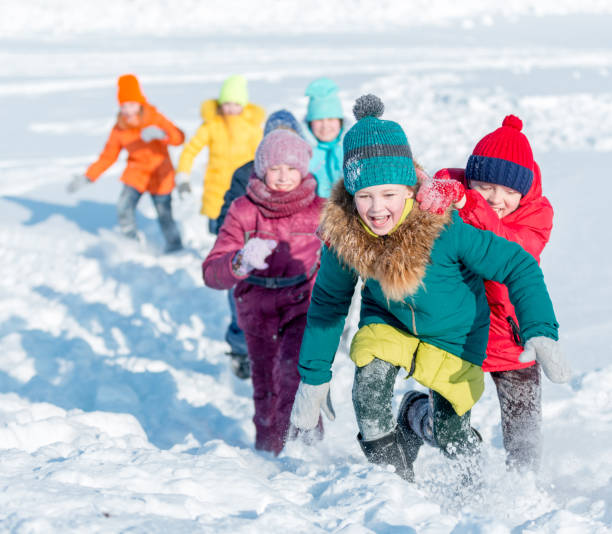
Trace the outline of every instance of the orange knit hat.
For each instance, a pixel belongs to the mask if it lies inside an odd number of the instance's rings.
[[[119,77],[118,82],[118,98],[119,104],[123,104],[125,102],[138,102],[142,104],[146,102],[146,99],[142,92],[137,78],[131,74],[126,74]]]

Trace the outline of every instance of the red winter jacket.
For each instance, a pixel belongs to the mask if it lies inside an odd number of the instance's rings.
[[[529,191],[521,200],[519,206],[515,211],[500,220],[497,215],[478,192],[474,190],[466,190],[466,205],[458,212],[465,222],[483,230],[489,230],[502,237],[519,244],[539,262],[541,253],[549,239],[552,228],[553,216],[553,209],[547,198],[542,195],[541,173],[539,167],[535,164],[533,183]],[[488,280],[485,285],[487,299],[491,310],[489,338],[487,349],[487,357],[483,364],[483,370],[487,372],[508,370],[524,368],[533,365],[533,362],[524,363],[518,362],[518,357],[523,350],[518,339],[518,322],[505,285]],[[448,169],[451,176],[466,185],[464,169]]]
[[[262,317],[274,313],[280,301],[293,303],[284,313],[283,321],[288,322],[294,317],[306,313],[319,262],[321,243],[316,233],[324,200],[315,194],[316,182],[310,173],[297,189],[288,193],[270,192],[257,177],[252,177],[249,182],[246,195],[238,198],[232,203],[214,245],[202,265],[204,284],[215,289],[228,289],[236,285],[235,294],[239,326],[247,332],[260,331]],[[232,260],[238,251],[253,237],[276,240],[278,245],[266,260],[268,267],[263,270],[254,270],[246,276],[237,276],[232,269]],[[281,288],[267,288],[250,282],[251,276],[257,277],[261,283],[265,278],[271,281],[293,279],[298,276],[303,279],[300,283]],[[269,211],[274,199],[276,212]]]

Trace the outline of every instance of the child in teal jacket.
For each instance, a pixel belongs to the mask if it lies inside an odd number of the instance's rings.
[[[558,326],[538,262],[518,245],[463,223],[453,210],[439,216],[413,208],[417,181],[412,156],[405,134],[397,123],[378,119],[384,107],[378,98],[368,94],[357,101],[354,111],[358,121],[344,138],[344,181],[337,184],[325,208],[320,229],[325,244],[311,302],[299,360],[300,383],[292,411],[292,424],[301,430],[316,426],[321,410],[333,417],[329,392],[331,368],[357,279],[363,279],[360,327],[351,344],[351,357],[357,366],[353,388],[353,401],[359,429],[358,441],[370,462],[393,465],[400,476],[413,481],[413,464],[422,441],[406,421],[407,404],[402,405],[396,421],[391,409],[395,379],[401,366],[417,381],[434,391],[432,420],[435,443],[449,457],[477,452],[479,436],[470,426],[470,410],[484,390],[483,362],[488,338],[489,312],[482,279],[497,280],[507,285],[521,325],[521,334],[528,350],[534,351],[538,359],[567,369],[557,346]]]
[[[342,176],[343,149],[342,144],[343,120],[343,111],[336,84],[328,78],[319,78],[308,85],[305,93],[309,100],[306,117],[308,139],[313,149],[313,156],[310,163],[309,170],[317,182],[317,195],[323,198],[328,198],[331,193],[332,187]]]

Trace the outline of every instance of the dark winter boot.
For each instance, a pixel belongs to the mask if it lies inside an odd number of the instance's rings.
[[[397,426],[392,432],[374,440],[365,441],[359,433],[357,438],[364,453],[369,462],[381,465],[391,465],[395,468],[395,472],[402,478],[410,482],[414,482],[414,477],[413,464],[416,454],[412,454],[413,444],[406,441],[404,434]]]
[[[418,402],[428,402],[428,395],[422,392],[411,390],[404,395],[399,408],[397,420],[398,426],[404,435],[405,440],[409,445],[409,449],[406,454],[411,458],[413,463],[416,459],[418,451],[425,441],[413,430],[410,424],[409,412],[411,407]]]
[[[247,354],[236,353],[234,352],[227,353],[231,360],[230,363],[232,371],[237,377],[244,380],[250,378],[251,374],[250,369],[250,363]]]

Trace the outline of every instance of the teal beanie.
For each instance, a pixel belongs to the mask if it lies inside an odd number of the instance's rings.
[[[379,119],[385,109],[382,102],[376,95],[368,94],[357,99],[352,110],[357,121],[346,134],[343,141],[344,157],[343,167],[345,188],[352,196],[357,191],[369,186],[385,184],[399,184],[412,186],[417,183],[416,171],[413,163],[411,150],[404,132],[399,123]]]
[[[327,78],[319,78],[310,83],[307,88],[305,94],[309,99],[306,118],[306,122],[310,122],[317,119],[334,118],[343,119],[343,115],[341,102],[339,98],[337,85],[331,80]]]

